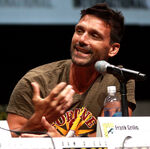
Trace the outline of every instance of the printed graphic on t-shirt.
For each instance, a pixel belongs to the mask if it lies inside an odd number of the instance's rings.
[[[73,130],[74,131],[76,136],[77,136],[89,133],[94,132],[95,128],[94,126],[96,125],[97,121],[95,117],[94,117],[90,111],[89,111],[84,107],[82,108],[77,108],[74,110],[67,111],[64,115],[61,116],[58,120],[51,124],[63,135],[66,136],[69,131],[69,130]]]

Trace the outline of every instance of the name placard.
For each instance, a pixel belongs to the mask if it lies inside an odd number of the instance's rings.
[[[127,136],[137,136],[142,135],[142,136],[146,135],[150,135],[150,117],[98,117],[97,128],[97,136],[100,137],[104,137],[108,138],[113,136],[114,137],[118,137],[118,136],[123,138]]]

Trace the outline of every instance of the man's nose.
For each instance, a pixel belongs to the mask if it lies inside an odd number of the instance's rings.
[[[89,38],[87,33],[86,32],[80,36],[79,42],[82,44],[87,45],[89,42]]]

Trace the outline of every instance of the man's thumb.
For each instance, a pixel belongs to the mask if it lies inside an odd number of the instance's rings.
[[[50,124],[49,123],[46,119],[44,115],[41,120],[41,122],[44,128],[47,130],[50,128]]]

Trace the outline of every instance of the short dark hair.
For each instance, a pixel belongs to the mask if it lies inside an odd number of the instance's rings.
[[[113,9],[109,8],[107,4],[105,3],[99,3],[89,8],[81,10],[81,17],[80,19],[86,15],[87,14],[91,14],[99,18],[100,18],[108,24],[110,25],[111,29],[110,37],[111,39],[110,43],[112,43],[116,42],[120,43],[121,40],[123,36],[124,30],[124,18],[121,12],[119,11],[114,11]]]

